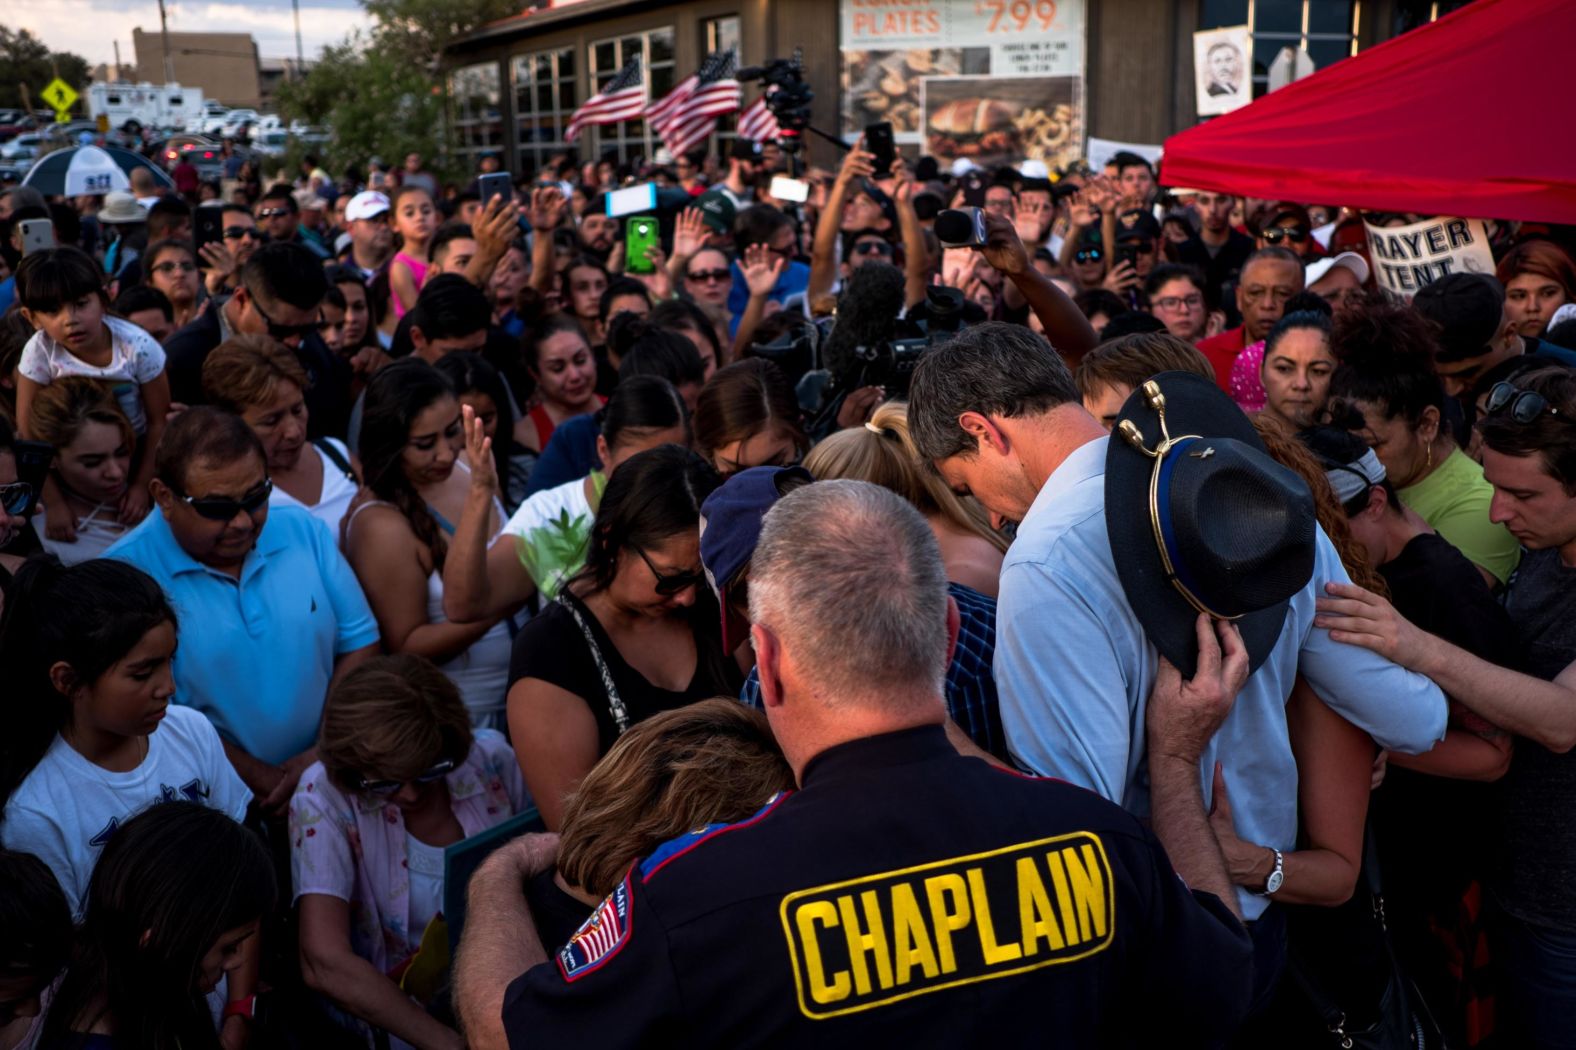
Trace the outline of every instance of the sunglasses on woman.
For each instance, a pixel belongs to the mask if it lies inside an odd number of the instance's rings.
[[[1092,262],[1097,262],[1103,260],[1103,250],[1098,248],[1093,248],[1089,249],[1082,249],[1075,252],[1074,256],[1074,260],[1078,263],[1082,264]]]
[[[273,489],[272,480],[266,479],[238,499],[223,497],[211,497],[195,498],[185,495],[178,495],[179,499],[184,502],[198,515],[212,521],[228,522],[243,512],[250,516],[266,504]]]
[[[1283,227],[1271,227],[1264,230],[1261,235],[1267,245],[1278,245],[1283,239],[1293,243],[1303,243],[1309,235],[1309,231],[1300,227]]]
[[[712,283],[721,283],[728,280],[731,275],[728,269],[713,269],[685,273],[688,279],[697,283],[707,284]]]
[[[655,590],[659,595],[670,596],[693,586],[703,585],[707,581],[703,571],[691,570],[678,573],[665,575],[653,564],[645,552],[638,547],[634,549],[656,579]]]
[[[1553,405],[1542,395],[1534,391],[1519,389],[1509,382],[1499,382],[1491,389],[1486,404],[1487,415],[1508,414],[1514,422],[1524,425],[1532,423],[1546,412],[1557,417],[1564,422],[1573,422],[1572,418]]]
[[[433,783],[447,776],[456,766],[454,759],[443,759],[409,780],[385,779],[372,780],[357,774],[349,774],[346,779],[355,790],[369,794],[383,796],[391,796],[397,793],[408,783],[418,787]]]
[[[10,516],[21,516],[27,509],[32,499],[33,491],[31,484],[26,482],[16,482],[0,485],[0,507]]]

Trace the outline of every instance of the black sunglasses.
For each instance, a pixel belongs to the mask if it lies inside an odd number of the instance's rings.
[[[320,320],[297,325],[287,325],[276,323],[266,313],[256,298],[252,296],[251,304],[256,313],[264,320],[269,336],[280,341],[292,338],[301,338],[319,332],[326,327],[326,323]]]
[[[884,257],[892,255],[894,251],[893,245],[884,242],[868,241],[854,245],[853,253],[857,255],[879,255]]]
[[[266,479],[239,499],[224,497],[211,497],[195,498],[185,495],[178,495],[179,499],[187,504],[197,515],[212,521],[228,522],[241,513],[252,515],[266,504],[273,489],[272,480]]]
[[[1294,243],[1301,243],[1309,237],[1309,231],[1300,227],[1286,227],[1278,226],[1266,228],[1261,235],[1266,244],[1273,245],[1278,244],[1284,239]]]
[[[30,483],[24,482],[15,482],[0,485],[0,506],[8,515],[19,516],[26,511],[32,499],[33,489]]]
[[[635,546],[634,549],[656,579],[655,591],[660,595],[669,596],[680,592],[690,587],[701,585],[707,581],[703,571],[691,570],[669,575],[665,575],[658,570],[643,550]]]
[[[254,227],[236,225],[225,227],[223,231],[223,239],[228,240],[238,240],[244,238],[259,239],[260,232]]]
[[[256,217],[260,219],[268,219],[292,214],[290,209],[281,207],[279,208],[267,208],[259,210]]]
[[[1546,412],[1568,423],[1576,421],[1549,403],[1544,396],[1534,391],[1521,390],[1509,382],[1498,382],[1490,391],[1486,404],[1487,415],[1508,413],[1513,421],[1523,425],[1530,424]]]
[[[690,272],[685,273],[686,278],[697,283],[720,283],[728,280],[732,276],[728,269],[713,269]]]
[[[1075,252],[1074,257],[1075,261],[1079,263],[1097,262],[1103,260],[1103,250],[1098,248],[1092,248],[1088,249],[1081,249]]]
[[[405,785],[408,781],[389,779],[370,780],[358,774],[350,774],[346,778],[355,790],[375,795],[390,796],[400,791]],[[456,762],[452,759],[443,759],[419,774],[411,778],[408,782],[421,787],[444,778],[455,768]]]

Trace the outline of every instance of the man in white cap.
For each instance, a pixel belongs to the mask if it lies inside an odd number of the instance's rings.
[[[1354,313],[1361,306],[1364,296],[1364,289],[1370,275],[1370,267],[1362,256],[1353,252],[1345,252],[1309,263],[1305,270],[1305,285],[1308,290],[1320,296],[1329,303],[1337,315]]]
[[[387,262],[392,252],[392,231],[389,225],[389,199],[381,191],[369,190],[354,195],[345,209],[345,218],[351,238],[350,261],[362,274],[369,283]]]

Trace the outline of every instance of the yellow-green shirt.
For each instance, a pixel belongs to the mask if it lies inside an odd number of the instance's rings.
[[[1433,473],[1418,483],[1398,490],[1400,499],[1473,563],[1491,573],[1503,584],[1520,561],[1520,545],[1503,526],[1489,521],[1493,487],[1484,477],[1482,467],[1456,448]]]

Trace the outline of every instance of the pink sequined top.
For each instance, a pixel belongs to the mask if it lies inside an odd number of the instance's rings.
[[[1246,347],[1235,359],[1230,373],[1229,392],[1243,412],[1254,413],[1263,409],[1268,398],[1260,380],[1265,343],[1261,340]]]

